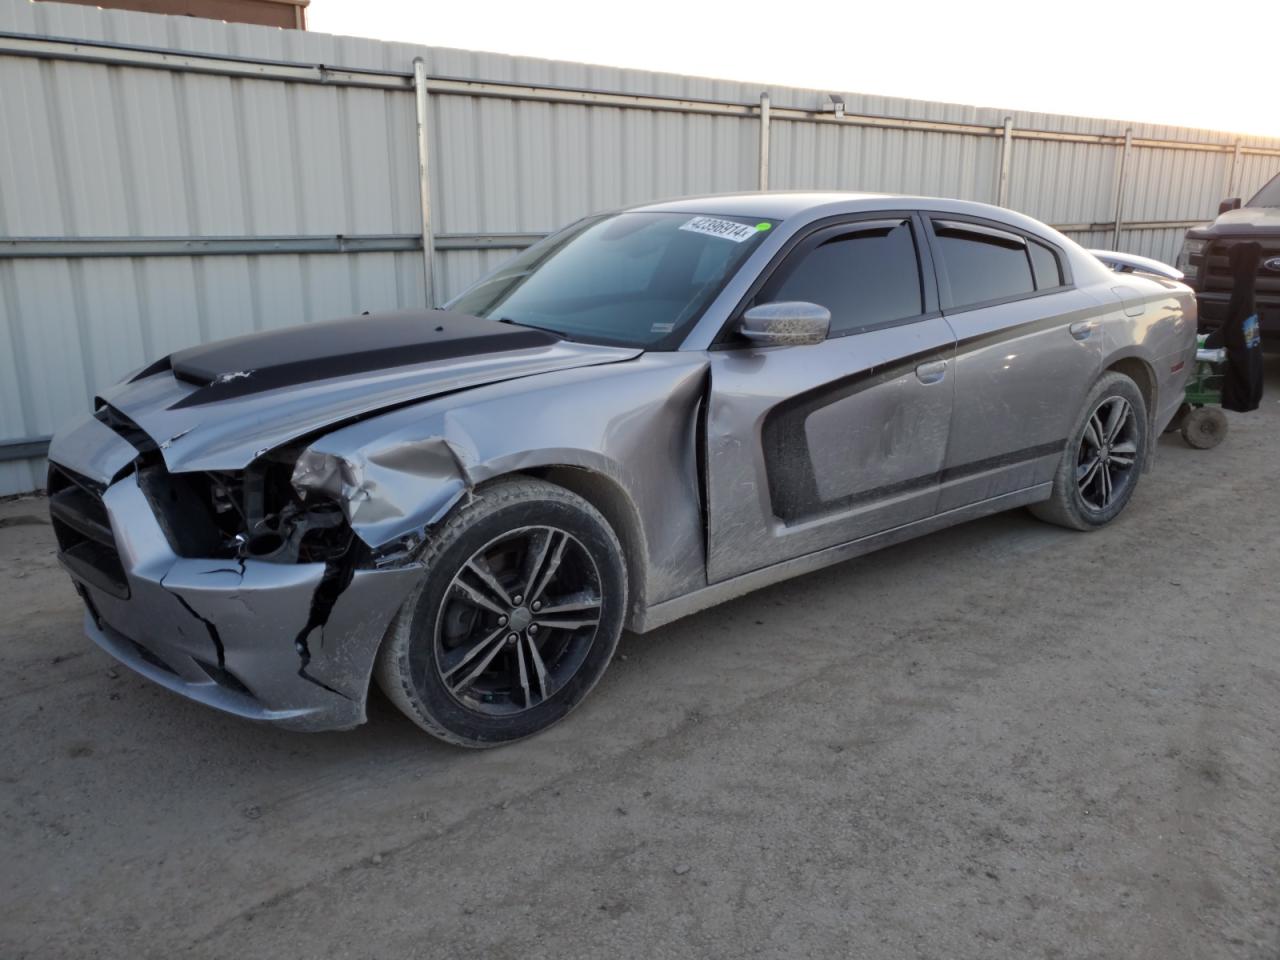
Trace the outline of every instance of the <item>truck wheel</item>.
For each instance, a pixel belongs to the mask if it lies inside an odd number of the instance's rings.
[[[1148,422],[1144,398],[1135,383],[1123,374],[1108,371],[1092,388],[1064,451],[1049,499],[1030,508],[1034,515],[1047,522],[1082,531],[1097,529],[1111,522],[1123,511],[1133,494],[1146,459]]]
[[[1190,411],[1183,421],[1180,430],[1183,439],[1190,446],[1197,449],[1210,449],[1217,446],[1226,437],[1229,427],[1228,421],[1223,411],[1216,407],[1200,407]]]
[[[618,643],[627,607],[627,577],[620,542],[604,518],[584,499],[558,486],[530,478],[514,478],[477,489],[472,499],[435,531],[424,559],[427,575],[393,620],[376,661],[375,675],[383,691],[414,722],[441,740],[468,747],[491,747],[518,740],[544,730],[564,717],[586,697],[605,671]]]

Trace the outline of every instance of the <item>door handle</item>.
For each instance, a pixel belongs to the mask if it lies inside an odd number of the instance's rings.
[[[1071,336],[1075,339],[1083,341],[1090,337],[1098,325],[1098,321],[1094,320],[1071,323],[1069,328]]]
[[[926,384],[932,384],[941,381],[945,376],[947,365],[945,360],[922,363],[915,368],[915,373],[920,382]]]

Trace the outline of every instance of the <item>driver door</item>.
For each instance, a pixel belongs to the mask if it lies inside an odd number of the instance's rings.
[[[706,432],[708,519],[708,580],[712,583],[932,516],[936,510],[953,406],[955,338],[940,312],[922,223],[910,213],[827,222],[800,237],[770,266],[740,309],[767,302],[808,301],[827,307],[833,316],[827,341],[814,345],[757,347],[731,333],[711,354],[711,380]]]

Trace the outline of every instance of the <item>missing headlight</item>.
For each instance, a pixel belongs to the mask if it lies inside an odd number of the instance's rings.
[[[311,562],[328,561],[346,553],[350,546],[353,535],[340,507],[336,503],[322,501],[314,503],[291,503],[278,512],[263,516],[251,527],[244,545],[244,555],[276,562]]]
[[[354,535],[339,504],[317,493],[300,496],[290,483],[293,466],[291,451],[281,451],[261,457],[242,472],[170,474],[159,461],[148,465],[139,471],[139,481],[173,550],[183,557],[254,559],[280,563],[326,562],[343,556],[351,548]]]

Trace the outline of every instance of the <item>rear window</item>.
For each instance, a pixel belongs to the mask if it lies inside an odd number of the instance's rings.
[[[1036,289],[1043,290],[1061,286],[1063,282],[1060,263],[1057,254],[1047,246],[1034,241],[1029,241],[1027,246],[1028,254],[1031,260]]]
[[[988,234],[969,230],[963,227],[935,223],[938,251],[949,282],[953,307],[961,307],[1030,294],[1036,287],[1025,243],[1020,238],[1004,240],[994,230]]]

